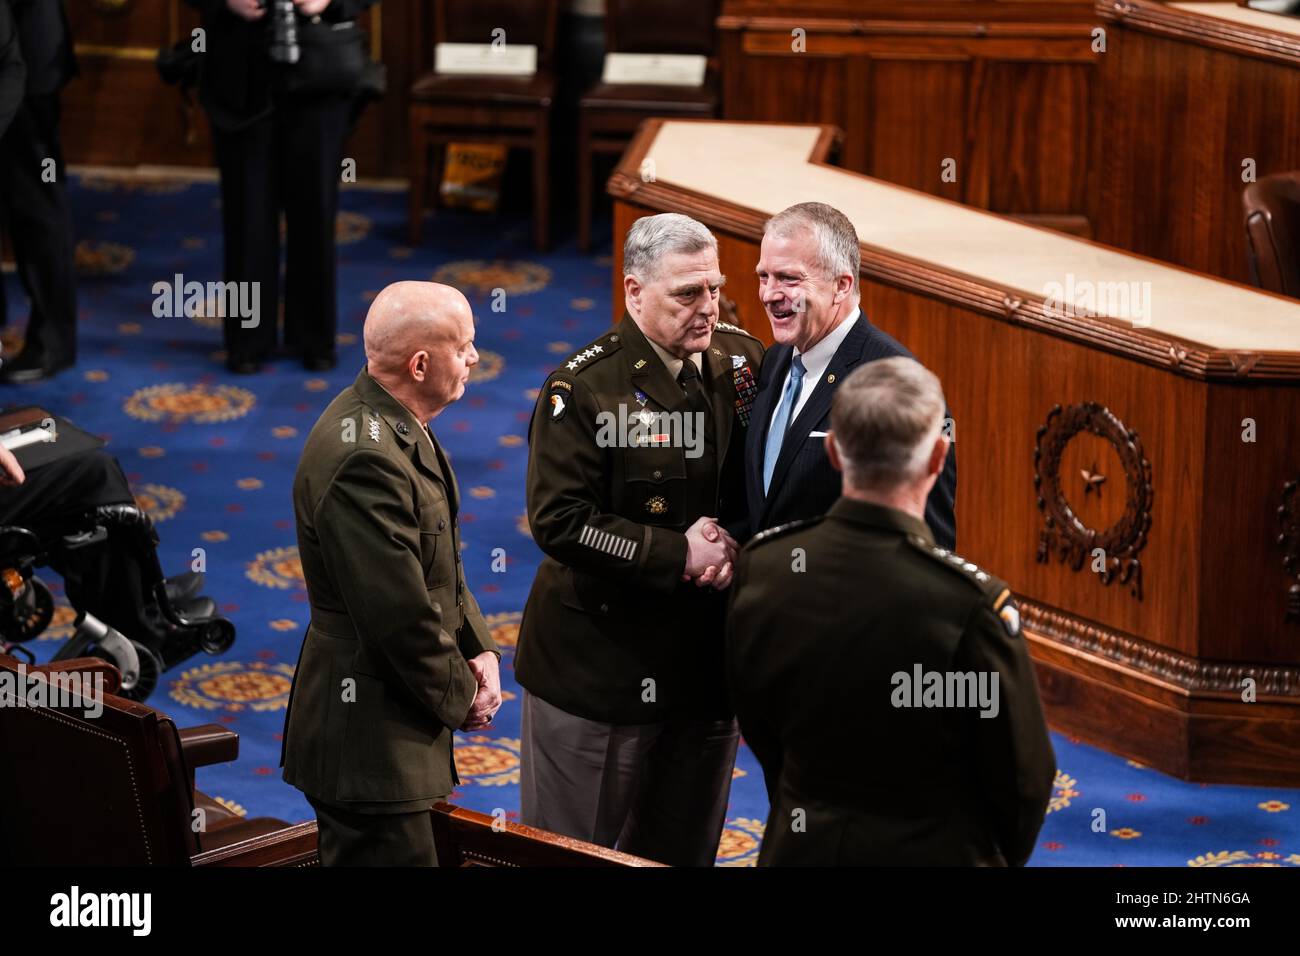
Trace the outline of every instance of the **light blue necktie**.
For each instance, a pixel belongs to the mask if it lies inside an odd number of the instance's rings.
[[[792,412],[798,398],[805,370],[800,356],[796,355],[793,360],[788,380],[779,405],[770,426],[766,442],[764,464],[764,493],[768,492],[776,464],[790,420]]]

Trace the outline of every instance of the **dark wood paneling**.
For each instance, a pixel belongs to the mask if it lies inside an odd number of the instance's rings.
[[[1300,167],[1300,39],[1274,34],[1267,51],[1259,46],[1268,31],[1235,29],[1236,38],[1222,36],[1218,21],[1162,5],[1133,0],[1132,13],[1107,25],[1108,51],[1097,64],[1097,121],[1094,128],[1093,157],[1101,171],[1091,217],[1098,240],[1235,281],[1250,282],[1242,214],[1243,160],[1253,160],[1256,178]],[[1114,20],[1113,4],[1098,2],[1098,17]]]
[[[1087,3],[916,2],[776,3],[724,2],[719,21],[724,78],[724,116],[729,119],[833,123],[845,131],[841,160],[843,167],[1001,213],[1070,217],[1076,231],[1087,232],[1091,86],[1094,56],[1090,48],[1091,12]],[[943,160],[956,160],[956,181],[943,181]],[[792,49],[794,29],[804,30],[804,51]]]

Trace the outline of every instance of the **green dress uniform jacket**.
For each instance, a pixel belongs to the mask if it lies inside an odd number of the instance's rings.
[[[783,526],[757,536],[741,553],[727,628],[727,669],[743,736],[762,765],[772,806],[759,861],[763,865],[1020,865],[1029,857],[1046,812],[1055,776],[1055,761],[1018,615],[1006,584],[962,558],[937,547],[925,523],[900,511],[840,497],[825,517]],[[931,674],[952,675],[997,676],[995,707],[978,705],[968,682],[960,696],[935,694]]]
[[[627,315],[615,329],[578,352],[548,378],[532,417],[527,482],[528,519],[532,536],[544,553],[522,619],[515,664],[517,680],[531,693],[574,716],[616,724],[650,724],[670,718],[727,719],[733,716],[724,691],[722,631],[726,594],[681,581],[688,551],[684,532],[702,515],[717,517],[724,526],[743,528],[747,520],[743,467],[744,439],[763,351],[760,341],[737,327],[719,323],[702,358],[702,388],[711,403],[710,441],[695,453],[663,426],[659,413],[689,413],[689,400],[635,322]],[[614,421],[637,423],[615,435]]]
[[[452,753],[452,732],[465,721],[478,685],[465,660],[496,647],[464,577],[456,521],[459,493],[447,460],[423,424],[364,370],[324,411],[308,436],[293,487],[299,554],[312,611],[292,687],[282,754],[285,780],[314,798],[362,812],[409,812],[451,792],[457,782]]]

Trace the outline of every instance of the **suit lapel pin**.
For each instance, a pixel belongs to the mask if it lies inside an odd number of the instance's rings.
[[[828,375],[826,380],[828,384],[832,384],[836,381],[836,377],[833,373]]]

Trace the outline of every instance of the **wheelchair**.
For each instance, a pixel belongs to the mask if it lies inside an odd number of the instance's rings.
[[[142,702],[155,690],[162,673],[202,651],[215,656],[231,648],[236,634],[233,623],[218,614],[214,600],[197,594],[203,583],[202,573],[191,572],[168,579],[163,574],[156,552],[158,537],[150,516],[133,504],[102,505],[71,517],[62,527],[42,534],[14,525],[0,526],[0,652],[35,663],[35,657],[23,644],[41,634],[53,620],[54,598],[48,586],[34,573],[38,567],[49,566],[66,575],[68,569],[86,569],[120,554],[134,558],[140,569],[142,590],[135,621],[118,621],[121,630],[85,611],[86,595],[79,595],[74,635],[53,655],[53,661],[95,656],[113,663],[123,675],[120,696]]]

